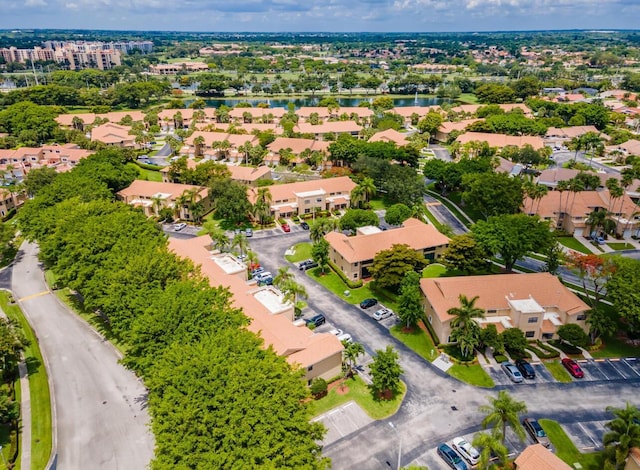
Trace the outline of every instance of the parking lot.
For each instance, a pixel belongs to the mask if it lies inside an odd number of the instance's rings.
[[[623,380],[640,379],[640,359],[636,358],[623,358],[621,359],[603,359],[587,360],[585,359],[576,361],[580,366],[584,372],[584,378],[580,379],[572,378],[573,382]],[[498,365],[485,366],[485,369],[497,385],[508,386],[506,385],[519,386],[524,386],[534,384],[557,382],[545,366],[540,363],[531,363],[536,373],[536,379],[525,379],[522,383],[518,384],[513,383],[501,369]]]

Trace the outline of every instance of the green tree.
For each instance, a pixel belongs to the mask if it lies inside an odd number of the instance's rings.
[[[355,231],[358,227],[369,226],[377,226],[379,223],[379,219],[375,212],[369,210],[359,209],[348,209],[340,219],[339,225],[341,230],[346,230]]]
[[[482,173],[480,174],[468,174],[463,177],[463,186],[465,190],[462,197],[466,204],[478,211],[486,218],[493,216],[505,214],[515,214],[519,212],[522,204],[524,194],[521,180],[517,178],[513,178],[505,173]]]
[[[58,174],[54,168],[46,167],[36,168],[30,170],[26,175],[24,179],[24,183],[29,196],[36,196],[41,189],[51,184]]]
[[[415,327],[420,320],[424,318],[424,308],[422,302],[422,297],[420,287],[420,275],[414,271],[410,271],[405,274],[400,286],[400,294],[398,298],[398,309],[397,313],[399,318],[404,322],[407,329]]]
[[[333,229],[333,224],[331,220],[324,218],[319,219],[315,219],[310,226],[310,239],[315,243],[322,239],[328,233]]]
[[[389,249],[378,252],[374,258],[373,263],[369,270],[376,282],[377,286],[394,290],[398,289],[406,273],[412,271],[421,272],[428,263],[422,254],[415,251],[407,245],[401,244],[395,244]]]
[[[553,237],[549,229],[548,222],[542,222],[537,217],[533,217],[522,214],[515,214],[496,217],[491,217],[486,221],[480,221],[472,227],[472,232],[475,239],[485,251],[494,255],[500,254],[507,271],[511,272],[517,260],[534,251],[544,250],[552,244]]]
[[[478,323],[475,319],[484,318],[485,310],[475,306],[475,302],[479,299],[477,296],[469,300],[465,295],[461,294],[459,296],[460,306],[451,308],[446,313],[453,317],[450,322],[452,339],[458,343],[461,352],[464,357],[471,357],[475,348],[480,344],[480,327]]]
[[[12,400],[8,395],[7,391],[3,387],[0,391],[0,423],[8,423],[14,421],[18,419],[20,415],[20,404]]]
[[[587,346],[589,342],[589,337],[579,325],[575,324],[564,324],[559,327],[557,333],[560,338],[561,339],[575,346],[583,348]]]
[[[325,273],[325,269],[329,262],[329,243],[323,238],[313,243],[312,250],[312,257],[315,262],[317,262],[320,267],[323,275]]]
[[[486,415],[482,422],[482,427],[485,429],[490,426],[494,427],[503,445],[506,434],[506,428],[508,424],[516,434],[523,441],[525,437],[525,433],[520,421],[519,415],[527,412],[527,408],[524,402],[517,401],[512,398],[506,390],[500,390],[496,398],[492,397],[488,398],[490,405],[481,405],[478,410]]]
[[[604,425],[610,430],[604,434],[603,441],[605,448],[605,457],[608,462],[612,464],[614,469],[622,469],[633,447],[640,447],[640,410],[628,402],[625,408],[619,408],[607,407],[607,411],[613,413],[614,419]]]
[[[381,399],[388,400],[393,398],[400,390],[400,376],[403,372],[399,362],[399,357],[396,351],[390,345],[384,350],[376,350],[376,354],[371,365],[369,366],[372,379],[370,387],[374,399]]]
[[[391,225],[400,225],[406,220],[412,216],[412,209],[404,204],[399,203],[393,205],[387,209],[384,218],[385,218],[385,222]]]
[[[621,317],[625,320],[626,326],[629,330],[636,333],[640,331],[640,299],[636,293],[640,291],[640,261],[633,259],[624,257],[615,257],[614,262],[615,268],[612,273],[606,284],[607,298],[612,302],[615,309]]]
[[[455,236],[451,239],[447,248],[443,253],[442,262],[449,270],[458,270],[467,273],[471,273],[476,272],[485,268],[487,264],[487,254],[483,248],[476,241],[472,234],[469,233]]]
[[[518,328],[506,328],[500,335],[502,344],[503,344],[506,351],[516,359],[523,358],[525,355],[525,349],[528,344],[524,332]]]
[[[430,140],[435,137],[436,133],[442,124],[443,120],[442,116],[439,112],[435,111],[430,111],[425,117],[418,122],[417,127],[420,132],[424,134],[428,134]]]
[[[492,465],[491,461],[494,455],[498,457],[500,464],[506,467],[508,460],[508,449],[504,446],[502,437],[499,431],[495,431],[491,433],[479,433],[475,434],[472,443],[473,446],[479,449],[480,457],[477,467],[480,470],[487,470]]]
[[[608,337],[614,334],[617,328],[617,324],[614,318],[610,315],[608,311],[600,307],[589,310],[586,322],[589,327],[589,334],[591,343],[594,344],[599,337],[603,336]]]
[[[253,207],[248,199],[246,186],[238,182],[228,179],[221,179],[214,181],[210,189],[210,196],[214,202],[215,211],[218,217],[237,223],[245,221],[251,212]]]
[[[0,318],[0,358],[2,371],[5,379],[9,378],[15,371],[20,358],[20,354],[28,344],[22,332],[14,322],[4,318]]]
[[[363,345],[356,342],[352,342],[345,345],[344,354],[345,368],[347,369],[346,374],[348,377],[352,376],[357,362],[358,357],[365,354],[365,350]]]

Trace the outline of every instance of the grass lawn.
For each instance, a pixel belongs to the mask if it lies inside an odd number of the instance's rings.
[[[312,257],[311,253],[312,249],[312,244],[307,242],[303,242],[295,245],[295,253],[291,255],[286,255],[285,258],[290,262],[295,263],[307,259],[311,259]]]
[[[29,377],[31,410],[32,416],[31,460],[32,468],[45,468],[51,453],[52,445],[52,421],[49,385],[43,359],[39,347],[37,339],[18,305],[9,305],[9,293],[0,290],[0,305],[9,318],[19,323],[29,344],[24,351]]]
[[[545,362],[544,364],[552,375],[558,382],[567,383],[573,382],[572,381],[571,377],[562,364],[558,361],[554,361],[550,362]]]
[[[589,254],[592,252],[587,248],[580,242],[572,236],[560,236],[562,237],[557,237],[557,241],[561,244],[566,247],[585,254]]]
[[[624,242],[613,242],[611,243],[607,243],[608,246],[614,250],[631,250],[635,248],[634,246],[628,243]]]
[[[367,298],[374,297],[378,299],[381,303],[395,311],[397,311],[396,295],[388,291],[381,289],[373,289],[370,281],[363,286],[356,289],[351,289],[344,283],[340,277],[331,270],[331,268],[326,268],[326,275],[321,275],[321,268],[314,268],[306,272],[319,283],[336,295],[351,304],[358,304],[363,300]],[[345,295],[345,291],[349,291],[349,296]]]
[[[452,233],[450,228],[446,225],[440,223],[431,212],[427,209],[425,212],[425,214],[429,220],[429,224],[430,223],[440,232],[446,235],[450,235]]]
[[[373,199],[369,201],[371,210],[382,210],[386,209],[392,205],[394,204],[390,203],[384,199],[379,197]]]
[[[422,275],[423,278],[432,278],[439,277],[446,272],[446,268],[443,264],[435,263],[428,266],[423,270]]]
[[[576,463],[580,464],[584,470],[598,470],[603,468],[602,453],[581,453],[576,447],[557,421],[546,419],[540,419],[539,422],[547,434],[555,450],[555,454],[566,463],[571,466]]]
[[[491,388],[495,386],[495,384],[491,378],[481,366],[477,364],[470,365],[454,364],[448,371],[449,374],[457,379],[472,385],[482,387]]]
[[[604,347],[602,349],[595,351],[589,353],[596,358],[623,357],[640,357],[640,347],[635,347],[626,343],[622,340],[618,338],[613,337],[603,340]]]
[[[471,93],[463,93],[456,99],[459,101],[464,104],[478,104],[478,100],[475,94]]]
[[[390,330],[391,335],[425,359],[429,361],[433,361],[438,356],[438,352],[430,335],[422,329],[416,326],[411,332],[403,332],[403,325],[395,325]]]
[[[350,389],[346,394],[338,394],[336,389],[332,389],[327,396],[319,400],[312,401],[309,405],[311,416],[317,416],[345,403],[352,400],[359,404],[371,418],[377,420],[384,419],[396,413],[399,408],[406,393],[406,385],[401,382],[401,392],[393,399],[388,401],[378,400],[374,399],[366,383],[357,375],[352,378],[345,381],[345,385]]]

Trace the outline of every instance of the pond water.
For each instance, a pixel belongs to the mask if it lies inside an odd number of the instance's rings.
[[[249,102],[254,108],[260,103],[268,103],[271,108],[286,108],[291,101],[296,108],[311,106],[317,106],[322,97],[281,98],[240,98],[230,98],[206,99],[207,107],[216,108],[225,105],[232,108],[240,102]],[[418,97],[408,96],[405,98],[392,98],[395,107],[420,106],[429,106],[442,104],[451,100],[432,97]],[[375,98],[360,98],[339,97],[336,99],[341,107],[357,107],[362,101],[369,102]],[[193,100],[185,100],[185,105],[188,107]]]

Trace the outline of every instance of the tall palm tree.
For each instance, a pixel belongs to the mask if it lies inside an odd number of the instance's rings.
[[[304,286],[296,282],[292,278],[279,286],[279,288],[284,295],[284,301],[292,302],[296,311],[296,314],[300,313],[303,304],[299,301],[300,297],[306,298],[308,294]]]
[[[351,206],[355,208],[360,207],[360,206],[364,199],[364,192],[363,188],[359,185],[356,185],[352,190],[350,194],[350,198]]]
[[[205,143],[205,141],[204,137],[200,135],[195,138],[193,142],[195,147],[195,156],[198,157],[203,155],[203,147]]]
[[[610,195],[609,202],[607,210],[611,211],[612,206],[615,199],[622,196],[624,193],[624,191],[616,178],[611,177],[606,180],[605,185],[608,190]]]
[[[560,193],[559,203],[558,218],[556,224],[556,228],[561,229],[564,223],[564,217],[562,223],[560,222],[560,218],[563,217],[562,202],[562,196],[563,192],[567,191],[569,187],[569,180],[563,180],[558,182],[556,190]]]
[[[345,362],[345,367],[348,372],[348,376],[353,375],[353,371],[356,365],[358,357],[365,354],[365,350],[363,345],[359,343],[354,342],[348,343],[345,347],[343,355]]]
[[[460,294],[459,299],[460,307],[453,307],[446,312],[455,318],[450,320],[451,331],[451,335],[458,343],[463,356],[468,357],[472,354],[479,341],[479,334],[480,328],[478,324],[474,319],[479,318],[484,318],[485,311],[475,306],[475,302],[480,298],[477,296],[469,300],[465,295]]]
[[[290,271],[290,267],[285,265],[278,268],[278,273],[274,278],[273,283],[276,287],[280,288],[280,287],[288,282],[293,280],[294,276]]]
[[[525,435],[524,430],[520,422],[519,415],[528,411],[525,402],[515,401],[506,390],[501,390],[496,398],[489,398],[491,405],[481,405],[478,410],[486,415],[481,424],[485,430],[488,426],[493,426],[500,437],[502,443],[504,444],[506,433],[506,428],[508,424],[520,439],[524,440]]]
[[[369,177],[365,177],[360,183],[359,186],[361,187],[364,198],[365,205],[368,205],[369,200],[375,196],[377,189],[373,179]]]
[[[258,258],[257,254],[253,251],[249,249],[248,248],[247,253],[246,262],[249,269],[250,269],[258,264]]]
[[[221,252],[225,250],[230,247],[231,242],[224,231],[223,229],[217,228],[211,231],[210,236],[212,240],[214,248],[220,250]]]
[[[261,226],[265,226],[266,222],[271,215],[271,210],[272,196],[268,187],[262,187],[258,189],[256,197],[256,202],[254,203],[253,212],[254,215],[258,220]]]
[[[153,210],[154,209],[155,216],[159,215],[159,212],[162,207],[162,204],[164,200],[162,197],[156,195],[151,198]]]
[[[240,251],[241,256],[244,255],[246,249],[248,244],[246,236],[242,233],[238,233],[234,235],[234,237],[231,242],[231,247],[234,248],[238,248]]]
[[[640,447],[640,410],[628,402],[625,408],[619,409],[607,406],[606,410],[614,414],[614,419],[605,425],[610,430],[603,436],[603,442],[605,446],[605,453],[607,461],[614,465],[615,470],[623,468],[628,457],[633,447]]]
[[[502,437],[499,431],[496,431],[492,433],[479,433],[475,434],[472,443],[473,446],[479,449],[480,453],[480,458],[476,468],[480,470],[485,470],[490,467],[492,455],[496,455],[502,465],[506,466],[508,459],[508,449],[504,446]]]
[[[630,168],[626,168],[621,171],[621,176],[620,185],[623,189],[625,194],[627,189],[633,182],[635,178],[635,171]],[[621,216],[625,199],[623,195],[620,199],[620,206],[618,212]]]

